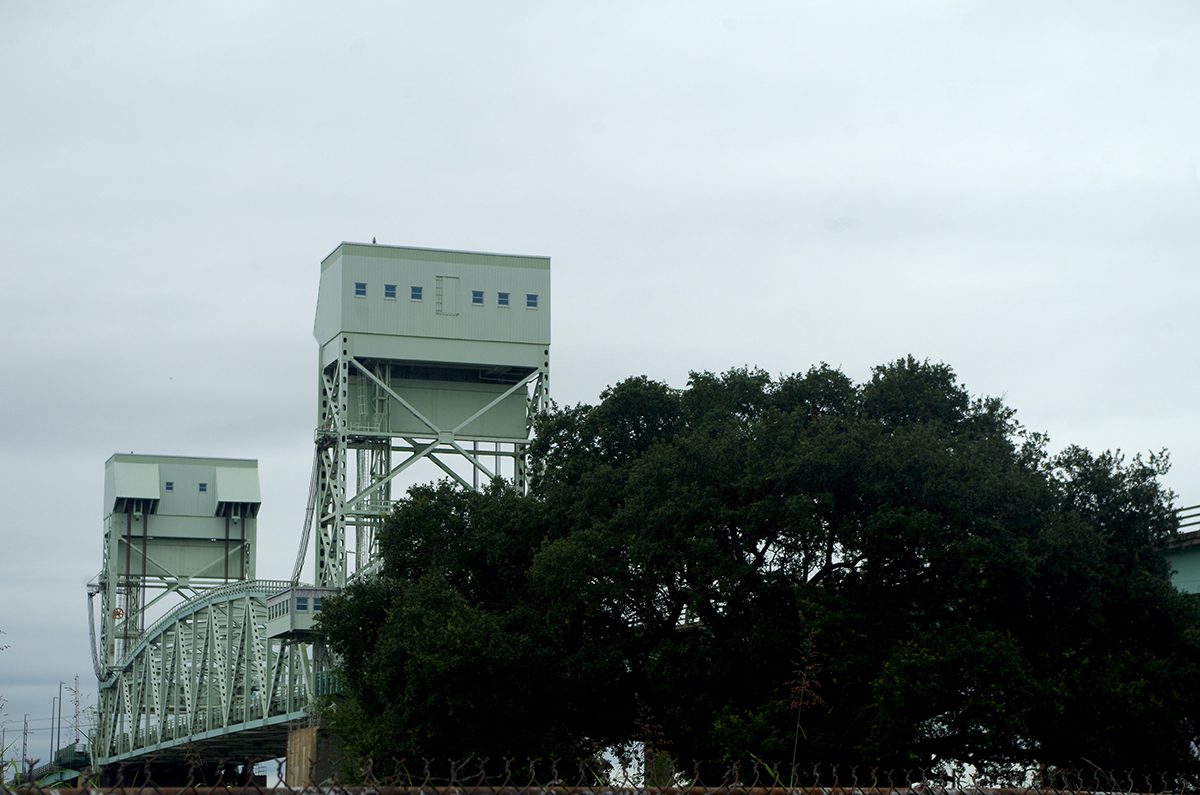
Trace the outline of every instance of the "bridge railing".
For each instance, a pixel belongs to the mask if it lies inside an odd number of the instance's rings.
[[[1179,531],[1188,531],[1192,528],[1196,528],[1200,527],[1200,504],[1175,509],[1175,513],[1179,523]]]

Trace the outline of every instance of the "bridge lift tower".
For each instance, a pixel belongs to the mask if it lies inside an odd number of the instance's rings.
[[[92,746],[98,763],[110,767],[134,759],[158,765],[158,776],[181,776],[186,755],[199,748],[218,757],[269,758],[286,746],[297,778],[321,755],[310,706],[322,690],[328,659],[314,621],[326,594],[376,567],[376,537],[401,484],[440,474],[473,489],[501,476],[526,489],[532,420],[548,403],[550,304],[549,258],[342,243],[322,262],[314,332],[319,346],[314,467],[301,552],[290,581],[255,580],[255,549],[260,502],[257,463],[249,460],[117,454],[105,464],[104,568],[89,586],[89,602],[100,595],[99,642],[92,611],[93,659],[100,685],[99,727]],[[316,533],[315,583],[301,586],[299,581],[310,534]],[[354,530],[354,548],[348,551],[346,534]]]
[[[110,670],[144,634],[148,616],[162,615],[180,599],[194,598],[208,589],[255,578],[256,524],[260,503],[257,462],[250,460],[128,454],[114,454],[105,464],[105,504],[103,568],[88,591],[101,597],[101,627],[99,643],[92,642],[98,678],[105,680]]]
[[[534,417],[548,402],[550,322],[550,258],[364,244],[342,243],[322,261],[314,333],[319,346],[318,409],[309,527],[316,526],[316,587],[337,589],[376,562],[376,533],[393,504],[395,479],[416,465],[475,489],[498,477],[509,478],[521,489],[527,488],[527,449]],[[354,550],[347,550],[347,531],[354,530]]]
[[[230,690],[230,701],[250,697],[243,691],[232,697],[237,685],[197,663],[195,656],[180,649],[204,649],[223,659],[263,658],[262,649],[239,649],[240,629],[254,623],[222,603],[215,610],[223,611],[220,619],[204,625],[182,621],[171,624],[172,643],[160,646],[162,621],[183,606],[255,580],[257,518],[261,504],[256,460],[129,454],[115,454],[105,464],[103,565],[88,589],[92,655],[99,686],[97,728],[90,745],[98,758],[107,759],[141,746],[187,737],[211,727],[215,715],[213,688]],[[100,630],[97,642],[93,598],[100,595]]]

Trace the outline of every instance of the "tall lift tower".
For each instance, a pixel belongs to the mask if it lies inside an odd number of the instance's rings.
[[[322,261],[314,332],[319,348],[316,456],[312,502],[316,532],[316,586],[340,589],[353,574],[369,569],[375,560],[377,532],[391,506],[396,477],[419,465],[474,489],[497,477],[511,478],[520,489],[527,488],[527,451],[534,416],[546,407],[548,395],[550,326],[550,258],[343,243]],[[354,554],[348,552],[346,534],[354,529]]]

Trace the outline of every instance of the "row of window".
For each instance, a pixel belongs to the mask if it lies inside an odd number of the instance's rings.
[[[496,293],[496,306],[507,307],[511,305],[511,293],[501,291]],[[424,295],[423,286],[410,286],[410,301],[422,302]],[[354,297],[364,298],[367,296],[367,282],[354,282]],[[397,284],[384,284],[384,299],[395,300],[397,296]],[[481,306],[485,305],[485,292],[481,290],[472,290],[472,305]],[[526,293],[525,298],[525,307],[531,309],[536,309],[539,305],[539,295]]]
[[[164,490],[168,492],[175,492],[175,483],[172,481],[164,481]],[[205,482],[200,482],[198,485],[198,489],[199,493],[206,493],[208,484]]]
[[[275,618],[283,616],[290,612],[291,605],[288,601],[283,601],[270,606],[268,613],[268,618]],[[309,598],[306,596],[299,596],[294,598],[294,608],[295,612],[309,612]],[[320,612],[322,608],[322,597],[312,597],[312,612]]]

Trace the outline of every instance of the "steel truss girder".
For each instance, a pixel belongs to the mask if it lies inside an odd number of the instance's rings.
[[[284,581],[246,581],[208,590],[159,619],[100,683],[98,728],[93,747],[98,764],[108,764],[137,756],[168,753],[169,749],[302,718],[314,695],[311,645],[266,637],[267,597],[291,587]]]

